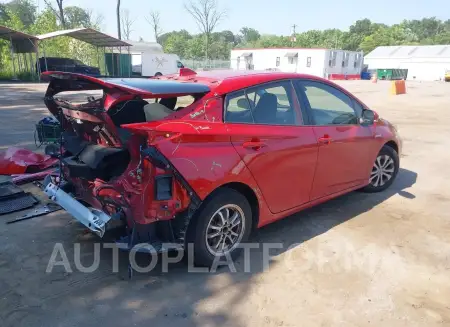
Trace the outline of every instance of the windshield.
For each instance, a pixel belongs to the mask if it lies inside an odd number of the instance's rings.
[[[85,64],[79,60],[75,59],[73,60],[75,64],[79,65],[83,65],[84,67]]]

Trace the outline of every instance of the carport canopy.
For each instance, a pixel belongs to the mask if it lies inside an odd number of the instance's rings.
[[[131,44],[95,30],[90,28],[75,28],[77,29],[63,30],[57,31],[37,36],[37,39],[42,40],[62,36],[68,36],[90,44],[97,47],[126,47],[131,46]]]
[[[286,57],[298,57],[298,52],[288,52],[290,53],[286,53],[285,56]]]
[[[18,31],[12,29],[8,27],[0,25],[0,38],[11,42],[13,49],[15,53],[31,53],[36,52],[36,43],[38,39],[35,36]]]

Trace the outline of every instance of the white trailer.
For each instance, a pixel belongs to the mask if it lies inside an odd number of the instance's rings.
[[[147,53],[142,53],[142,76],[155,76],[173,74],[178,73],[179,69],[184,67],[179,58],[177,54],[169,54]]]
[[[148,77],[160,75],[174,74],[178,72],[179,68],[184,67],[179,58],[176,54],[167,54],[163,52],[162,46],[157,43],[151,42],[142,42],[128,41],[132,46],[130,49],[130,53],[132,57],[132,68],[133,74],[138,75],[146,76]]]
[[[235,49],[231,50],[231,68],[237,70],[268,70],[303,73],[326,78],[342,79],[347,78],[359,78],[362,69],[363,59],[362,52],[338,50],[307,48],[266,48],[262,49]]]
[[[368,66],[369,70],[386,69],[407,69],[407,80],[430,81],[434,81],[445,80],[446,71],[450,70],[450,45],[426,45],[422,46],[382,46],[378,47],[364,57],[364,63]]]

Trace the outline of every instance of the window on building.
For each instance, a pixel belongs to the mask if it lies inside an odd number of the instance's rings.
[[[353,67],[354,65],[354,69],[355,68],[359,67],[361,59],[361,57],[362,57],[360,53],[356,53],[358,54],[355,54],[355,59]]]
[[[276,57],[276,67],[279,67],[280,65],[280,57]]]
[[[307,67],[311,67],[311,57],[307,57],[306,67],[307,65]]]
[[[346,52],[344,52],[343,68],[344,67],[348,67],[349,63],[349,61],[350,53]]]
[[[337,52],[335,51],[331,51],[330,54],[329,67],[335,67],[336,65]]]

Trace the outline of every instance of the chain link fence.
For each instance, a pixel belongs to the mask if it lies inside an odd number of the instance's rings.
[[[231,61],[229,60],[223,60],[213,59],[209,60],[189,59],[181,59],[181,61],[184,65],[186,67],[195,70],[202,70],[227,69],[231,69]]]

